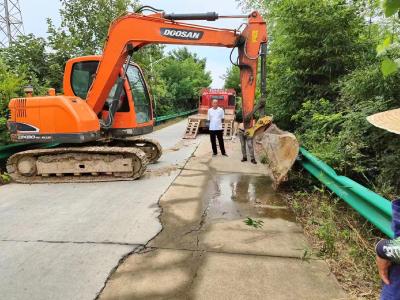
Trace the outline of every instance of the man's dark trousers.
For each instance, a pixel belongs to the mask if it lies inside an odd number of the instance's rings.
[[[216,155],[217,153],[216,137],[217,139],[218,137],[218,141],[220,148],[222,156],[226,154],[224,145],[223,134],[223,130],[210,130],[210,138],[212,146],[213,154]]]

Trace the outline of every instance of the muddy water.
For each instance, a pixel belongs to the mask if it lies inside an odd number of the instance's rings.
[[[229,220],[249,217],[256,218],[278,218],[290,221],[295,221],[294,215],[289,211],[282,198],[273,188],[273,183],[269,177],[238,174],[231,174],[223,175],[219,174],[213,176],[209,179],[204,197],[204,203],[208,203],[206,210],[206,222],[208,223],[217,221],[223,219]]]

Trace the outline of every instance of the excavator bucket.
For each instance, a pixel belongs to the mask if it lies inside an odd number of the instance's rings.
[[[254,143],[255,151],[258,161],[267,165],[272,177],[273,177],[275,187],[277,188],[281,182],[287,180],[287,174],[295,162],[299,152],[299,144],[294,134],[280,129],[273,123],[266,128],[260,128],[254,132]]]

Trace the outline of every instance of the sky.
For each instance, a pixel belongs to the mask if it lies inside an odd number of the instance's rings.
[[[59,12],[60,4],[60,0],[20,0],[20,3],[24,25],[25,34],[34,33],[36,36],[47,37],[47,26],[46,19],[50,17],[57,26],[60,22]],[[150,5],[156,8],[162,9],[167,12],[182,13],[194,13],[214,11],[221,15],[243,14],[235,0],[163,0],[142,0],[142,5]],[[222,88],[224,83],[222,77],[230,66],[229,55],[231,49],[212,47],[189,46],[190,51],[197,53],[199,57],[203,57],[207,58],[207,70],[210,71],[213,79],[212,88]],[[234,29],[238,28],[245,20],[239,19],[224,19],[213,22],[209,22],[205,21],[197,22],[199,24],[215,27]],[[176,48],[181,46],[167,46],[166,51]]]

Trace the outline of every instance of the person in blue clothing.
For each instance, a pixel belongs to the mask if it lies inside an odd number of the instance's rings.
[[[376,246],[376,261],[379,274],[383,282],[381,296],[381,300],[400,300],[400,198],[392,202],[392,208],[393,214],[392,227],[394,232],[395,238],[391,240],[384,239],[378,242]]]
[[[376,246],[376,261],[380,278],[382,279],[383,283],[381,295],[381,300],[400,300],[400,198],[392,202],[392,210],[393,214],[392,219],[392,226],[394,234],[394,239],[390,240],[385,239],[378,242]],[[396,109],[374,114],[366,119],[372,124],[377,127],[384,129],[393,133],[400,134],[400,109]]]

